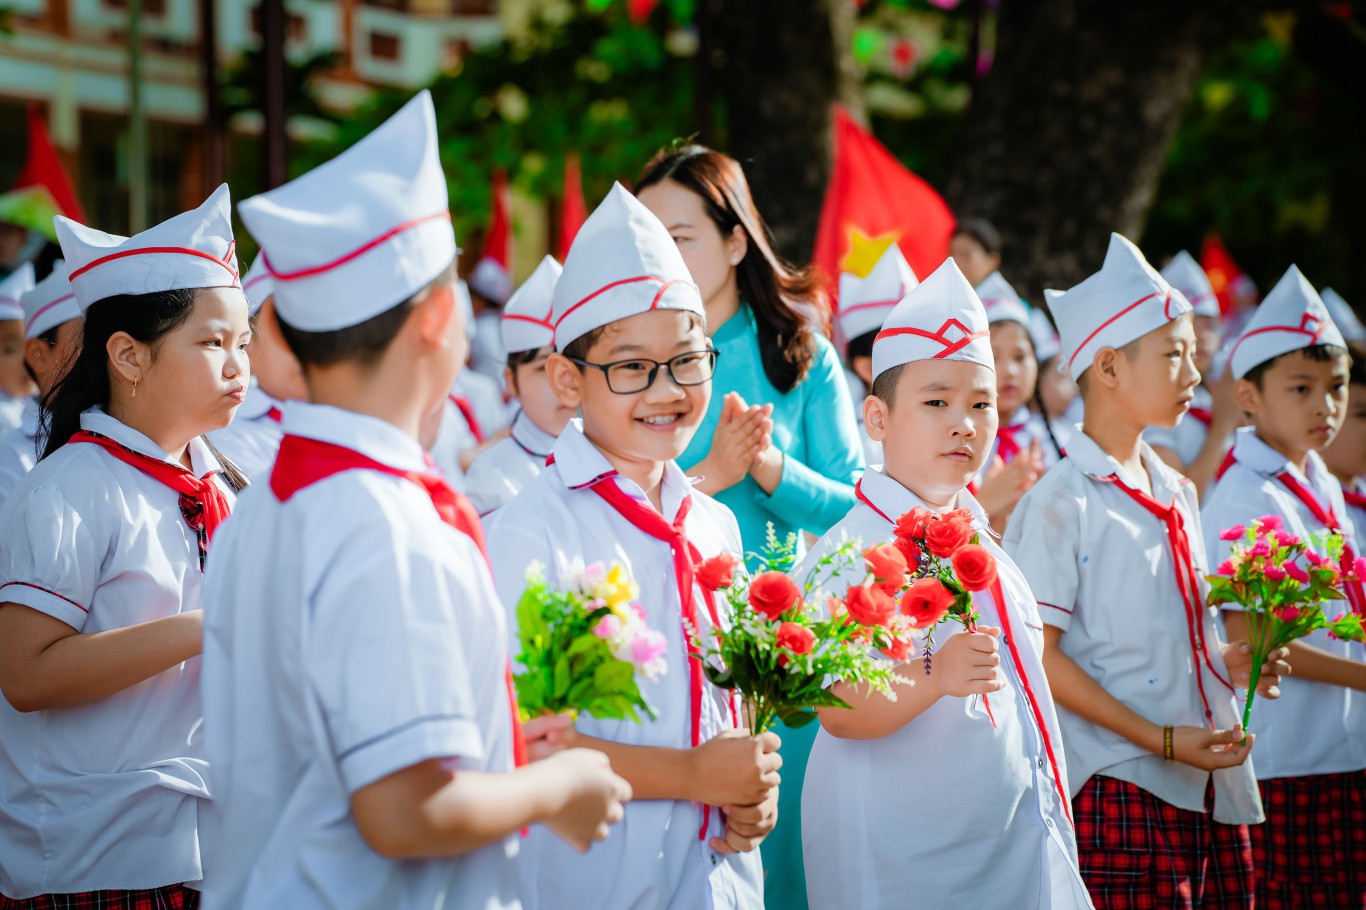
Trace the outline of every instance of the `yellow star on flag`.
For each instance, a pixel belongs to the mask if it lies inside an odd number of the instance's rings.
[[[896,231],[870,236],[852,225],[849,229],[849,247],[840,264],[841,271],[850,273],[860,278],[866,277],[889,247],[898,242],[900,234]]]

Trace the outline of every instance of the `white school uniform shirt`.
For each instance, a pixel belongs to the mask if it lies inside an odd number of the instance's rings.
[[[0,506],[4,503],[23,478],[37,462],[38,453],[39,410],[36,400],[31,399],[25,403],[20,426],[0,436]]]
[[[423,488],[405,479],[366,470],[349,470],[318,481],[280,503],[266,478],[249,489],[215,540],[206,572],[203,694],[208,745],[215,785],[203,903],[204,908],[293,907],[402,908],[516,908],[515,835],[456,858],[398,861],[383,858],[365,843],[349,810],[354,792],[400,770],[430,759],[449,759],[461,769],[501,773],[512,769],[511,717],[506,684],[505,625],[488,570],[474,542],[441,520]],[[326,406],[288,402],[283,422],[284,432],[338,445],[402,470],[427,471],[419,444],[382,420]]]
[[[539,562],[548,583],[555,586],[564,561],[619,563],[639,586],[639,601],[650,625],[668,638],[667,672],[656,680],[640,679],[641,692],[660,713],[656,721],[577,719],[577,729],[584,734],[630,745],[690,749],[691,691],[678,592],[669,545],[637,529],[588,487],[594,480],[616,473],[605,457],[585,436],[577,419],[571,420],[554,445],[554,463],[490,519],[488,532],[489,550],[499,591],[511,615],[524,588],[527,566]],[[523,840],[522,899],[528,910],[623,910],[763,907],[763,876],[759,851],[727,856],[713,851],[706,840],[724,833],[724,821],[713,807],[706,839],[698,839],[704,813],[698,804],[675,800],[647,800],[628,803],[624,820],[584,856],[540,828]],[[673,461],[665,465],[662,490],[663,516],[671,523],[684,497],[693,498],[684,529],[705,559],[724,551],[738,556],[743,552],[737,522],[726,507],[696,490]],[[702,743],[733,727],[730,693],[707,683],[701,719]],[[615,481],[626,494],[650,505],[638,485],[619,476]],[[699,588],[695,594],[700,622],[709,629],[708,613]],[[725,609],[724,598],[718,598],[718,611]]]
[[[1200,672],[1211,715],[1219,729],[1230,729],[1242,716],[1233,692],[1193,658],[1185,605],[1177,586],[1173,556],[1163,522],[1106,479],[1115,476],[1135,490],[1144,487],[1080,429],[1068,442],[1068,455],[1023,496],[1007,528],[1003,545],[1030,583],[1044,623],[1063,630],[1060,649],[1120,702],[1156,724],[1208,726],[1196,674]],[[1073,796],[1096,774],[1130,782],[1177,808],[1204,813],[1209,772],[1163,758],[1058,706]],[[1195,487],[1142,444],[1142,458],[1155,500],[1181,509],[1204,604],[1206,567]],[[1244,765],[1214,772],[1214,820],[1229,824],[1258,823],[1264,818],[1250,760]],[[1228,680],[1213,608],[1200,610],[1200,633],[1219,677]]]
[[[0,392],[0,433],[4,433],[19,427],[22,421],[22,415],[26,399],[12,396],[4,392]]]
[[[465,471],[460,467],[459,454],[477,445],[477,441],[463,415],[449,396],[443,404],[443,413],[437,437],[428,453],[434,465],[438,468],[452,488],[459,492],[466,491]]]
[[[1360,544],[1366,541],[1366,506],[1347,503],[1346,508],[1347,513],[1351,520],[1356,541]],[[1352,491],[1359,497],[1366,497],[1366,477],[1357,477]]]
[[[280,402],[262,390],[256,381],[252,378],[245,398],[227,427],[210,434],[210,439],[223,455],[235,464],[251,482],[267,478],[283,436],[280,421],[271,415],[272,409],[279,410]]]
[[[507,352],[503,344],[502,331],[502,307],[486,309],[475,317],[475,330],[470,343],[470,368],[486,376],[495,382],[501,391],[504,387],[504,371],[507,365]]]
[[[1143,434],[1144,441],[1156,448],[1166,448],[1175,452],[1183,465],[1189,466],[1196,460],[1204,446],[1209,433],[1209,426],[1191,413],[1185,413],[1174,427],[1148,427]],[[1204,385],[1198,385],[1194,393],[1192,408],[1200,408],[1209,411],[1212,407],[1212,395]]]
[[[1292,675],[1282,681],[1280,699],[1255,698],[1249,726],[1258,735],[1254,751],[1257,775],[1261,780],[1355,771],[1366,768],[1366,693],[1296,677]],[[1310,452],[1304,474],[1258,437],[1253,427],[1243,427],[1235,433],[1234,455],[1236,459],[1208,496],[1202,512],[1205,545],[1210,565],[1216,566],[1231,554],[1233,543],[1219,540],[1219,531],[1269,514],[1281,516],[1288,533],[1304,537],[1324,529],[1304,504],[1276,477],[1282,470],[1291,474],[1339,517],[1344,539],[1355,547],[1340,487],[1316,452]],[[1333,655],[1361,662],[1366,659],[1366,647],[1357,643],[1333,640],[1321,629],[1301,640]],[[1351,610],[1346,600],[1327,603],[1326,613],[1330,619]]]
[[[466,494],[481,516],[489,514],[507,503],[544,470],[546,458],[551,454],[556,437],[540,428],[523,412],[519,412],[512,423],[509,436],[475,456],[466,475]]]
[[[483,373],[471,368],[465,368],[458,375],[453,386],[453,393],[468,397],[485,439],[490,438],[509,423],[510,418],[501,386],[498,382]]]
[[[989,696],[990,720],[980,698],[943,698],[901,729],[880,739],[847,740],[819,730],[808,761],[802,795],[802,836],[809,904],[821,908],[1060,908],[1092,907],[1077,868],[1075,834],[1064,803],[1069,796],[1056,785],[1045,745],[1005,641],[1000,654],[1008,687]],[[1028,584],[988,533],[987,516],[967,491],[959,494],[958,507],[971,509],[983,545],[995,557],[1020,658],[1044,718],[1065,789],[1066,771],[1057,721],[1042,664],[1042,628]],[[894,519],[924,502],[876,467],[869,467],[860,483],[862,500],[823,537],[791,574],[802,585],[821,557],[846,539],[858,539],[864,548],[892,540]],[[973,596],[983,625],[1000,626],[998,606],[989,592]],[[864,579],[860,566],[823,585],[832,595]],[[939,646],[959,627],[941,624],[934,633]],[[942,784],[951,779],[971,782],[965,789]]]
[[[109,697],[81,705],[22,714],[0,700],[0,890],[9,897],[106,889],[144,889],[201,879],[200,814],[210,793],[201,730],[200,659],[196,657]],[[0,601],[22,604],[89,634],[121,628],[201,608],[203,586],[197,534],[182,520],[178,493],[95,444],[67,444],[29,472],[0,511]],[[142,454],[169,461],[170,457],[148,438],[95,408],[81,416],[81,426]],[[194,474],[203,477],[221,468],[200,438],[188,445]],[[231,502],[233,495],[219,476],[215,478]]]

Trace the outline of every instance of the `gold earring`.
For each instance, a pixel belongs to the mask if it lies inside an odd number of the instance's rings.
[[[137,385],[139,380],[135,377],[133,384],[131,395],[131,398],[135,399],[137,394]]]

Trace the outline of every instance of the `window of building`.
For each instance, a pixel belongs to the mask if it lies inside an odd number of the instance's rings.
[[[396,62],[400,59],[400,38],[396,35],[376,31],[369,34],[369,46],[371,59]]]

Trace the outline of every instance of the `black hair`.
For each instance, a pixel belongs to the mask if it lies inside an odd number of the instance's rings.
[[[1283,353],[1256,365],[1246,372],[1243,378],[1251,382],[1259,391],[1263,389],[1263,383],[1266,373],[1281,359],[1291,354],[1301,353],[1309,359],[1316,362],[1329,362],[1341,357],[1350,355],[1348,351],[1344,346],[1330,344],[1318,344]]]
[[[523,365],[531,363],[539,356],[541,348],[535,348],[529,350],[514,352],[508,354],[506,363],[507,367],[515,372],[517,368]]]
[[[111,394],[107,342],[114,335],[122,331],[141,343],[156,346],[160,340],[183,325],[191,314],[198,289],[177,289],[143,294],[116,295],[96,301],[87,310],[82,328],[82,342],[80,350],[68,369],[40,405],[40,437],[47,438],[42,458],[48,457],[68,442],[80,428],[80,415],[93,406],[108,408]],[[245,489],[247,478],[204,437],[205,444],[223,466],[223,477],[234,490]]]
[[[389,309],[358,324],[334,331],[311,332],[291,327],[277,308],[276,316],[283,338],[303,368],[332,366],[340,363],[351,362],[363,368],[373,367],[381,358],[401,329],[418,302],[434,289],[453,279],[452,264],[443,269],[436,277],[410,296]]]
[[[567,344],[562,352],[563,356],[573,360],[587,360],[587,356],[594,345],[613,327],[614,323],[609,323],[590,330]],[[689,317],[689,330],[703,327],[702,318],[690,311],[686,311]]]
[[[879,330],[875,330],[860,335],[848,341],[846,348],[846,360],[851,365],[856,357],[871,357],[874,343]]]
[[[890,408],[894,403],[897,386],[907,364],[902,363],[889,368],[878,375],[874,378],[870,394],[880,399]]]
[[[999,232],[991,222],[983,218],[973,217],[959,219],[953,231],[953,236],[964,235],[972,238],[989,254],[999,254],[1001,249],[1001,241]]]

